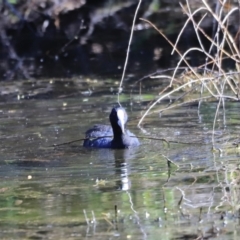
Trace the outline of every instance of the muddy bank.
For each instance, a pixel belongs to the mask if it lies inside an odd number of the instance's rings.
[[[0,27],[0,72],[1,80],[20,79],[27,79],[43,77],[69,77],[79,75],[92,75],[96,74],[116,76],[117,77],[121,74],[133,18],[138,0],[114,1],[105,0],[100,2],[95,0],[67,1],[33,1],[29,2],[21,1],[11,2],[6,0],[1,4]],[[149,1],[143,2],[139,10],[128,68],[128,73],[141,76],[159,69],[173,67],[178,57],[170,55],[171,47],[159,34],[148,25],[138,19],[142,17],[150,20],[166,33],[170,40],[175,41],[178,34],[186,19],[177,1]],[[193,28],[189,24],[180,42],[180,48],[186,49],[198,44]],[[206,19],[202,24],[211,37],[213,29],[212,19]],[[198,65],[200,57],[192,59],[192,65]],[[193,8],[199,6],[200,1],[193,1]],[[236,26],[232,25],[232,32],[237,32]]]

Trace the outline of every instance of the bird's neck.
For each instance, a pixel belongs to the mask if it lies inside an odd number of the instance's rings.
[[[113,136],[114,140],[118,140],[122,139],[123,134],[124,135],[120,127],[118,125],[116,126],[112,126],[113,128]]]
[[[112,144],[115,149],[115,147],[118,148],[127,148],[131,145],[130,142],[132,140],[128,139],[130,138],[128,135],[127,131],[125,131],[125,134],[123,133],[121,129],[118,125],[116,126],[117,125],[113,126],[112,124],[113,132],[113,137]]]

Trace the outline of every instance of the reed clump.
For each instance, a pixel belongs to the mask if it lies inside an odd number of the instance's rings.
[[[240,70],[240,53],[238,44],[239,38],[238,33],[235,37],[229,30],[229,22],[232,15],[239,14],[239,6],[231,5],[231,1],[214,1],[216,5],[214,7],[205,0],[201,0],[201,4],[197,7],[191,7],[189,0],[185,0],[185,4],[180,4],[183,12],[187,17],[186,21],[178,35],[175,43],[173,43],[165,36],[163,32],[159,29],[151,22],[146,19],[140,19],[149,24],[165,38],[172,47],[172,54],[176,52],[179,56],[179,60],[171,76],[169,76],[169,84],[165,91],[162,91],[160,96],[156,101],[152,103],[143,115],[139,122],[139,126],[145,118],[161,100],[168,98],[175,94],[179,94],[179,92],[184,91],[186,95],[194,92],[199,94],[200,97],[191,99],[191,102],[198,101],[200,106],[200,102],[208,98],[218,102],[213,127],[214,129],[217,116],[220,107],[223,106],[226,99],[235,101],[239,101],[239,87],[240,80],[239,76]],[[183,52],[178,49],[178,44],[188,24],[192,24],[194,30],[198,41],[199,46],[190,48]],[[205,62],[201,66],[193,67],[187,57],[190,53],[195,54],[199,52],[204,56]],[[210,17],[214,25],[215,30],[211,36],[209,36],[202,26],[203,21]],[[225,60],[232,60],[235,64],[235,68],[230,71],[225,71],[223,63]],[[175,106],[179,106],[179,102],[173,102],[163,109],[159,111],[165,111]],[[210,42],[207,49],[202,41],[202,36]],[[160,75],[155,75],[154,78],[164,78]],[[182,66],[184,64],[186,66],[183,72],[181,65]],[[180,105],[184,104],[186,102],[182,102]]]

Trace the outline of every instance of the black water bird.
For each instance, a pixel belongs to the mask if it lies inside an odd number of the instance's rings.
[[[140,143],[137,137],[132,133],[128,130],[126,128],[126,123],[128,119],[127,113],[126,112],[124,108],[120,107],[114,107],[111,112],[109,116],[109,121],[110,119],[111,126],[105,125],[96,125],[92,128],[87,131],[83,145],[85,147],[102,148],[106,148],[121,149],[139,146],[141,144]]]

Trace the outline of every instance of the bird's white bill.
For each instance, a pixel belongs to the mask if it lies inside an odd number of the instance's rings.
[[[118,123],[121,128],[123,133],[125,133],[125,114],[124,110],[120,109],[117,111],[118,120],[119,119]]]

